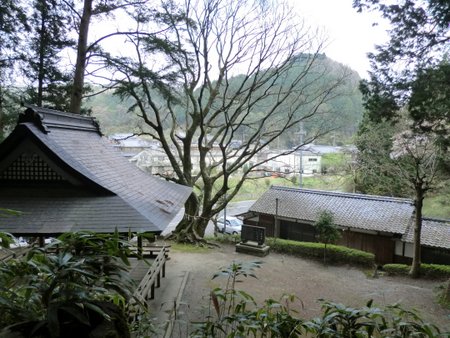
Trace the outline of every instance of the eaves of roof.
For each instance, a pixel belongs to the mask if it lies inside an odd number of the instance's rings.
[[[342,227],[397,234],[404,234],[411,221],[414,209],[413,203],[410,199],[405,199],[326,191],[272,186],[249,210],[254,212],[275,215],[282,217],[310,222],[315,222],[321,212],[326,210],[333,213],[335,223]]]
[[[180,185],[157,178],[145,173],[122,157],[120,153],[106,139],[102,138],[98,128],[92,119],[46,109],[29,107],[16,128],[0,147],[0,159],[25,138],[30,140],[64,170],[75,176],[89,188],[103,195],[116,195],[126,205],[147,219],[150,229],[163,230],[176,215],[192,191],[190,187]]]
[[[450,249],[450,220],[446,219],[426,218],[422,218],[421,241],[421,245],[431,247]],[[403,241],[409,243],[414,243],[414,224],[410,225],[402,238]]]

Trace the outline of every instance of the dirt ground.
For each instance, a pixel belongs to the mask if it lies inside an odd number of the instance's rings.
[[[168,268],[180,271],[188,271],[189,275],[182,299],[183,304],[180,309],[180,314],[186,322],[204,319],[208,313],[209,293],[212,288],[225,286],[226,279],[222,277],[211,280],[212,276],[222,268],[229,266],[233,261],[244,262],[260,260],[264,262],[261,268],[256,270],[257,279],[249,277],[239,284],[238,288],[250,293],[254,297],[258,304],[262,304],[264,299],[272,298],[277,300],[284,294],[295,294],[301,301],[296,301],[293,308],[297,309],[301,318],[309,319],[319,315],[321,306],[319,299],[337,302],[352,306],[364,306],[368,300],[373,299],[375,304],[381,307],[392,304],[397,303],[408,309],[417,309],[424,319],[437,325],[445,331],[450,331],[450,310],[442,308],[436,301],[436,291],[443,282],[426,280],[413,280],[408,278],[381,276],[377,278],[370,277],[370,273],[357,268],[346,266],[325,266],[319,262],[273,253],[263,258],[237,253],[232,245],[223,245],[219,248],[212,249],[205,253],[193,253],[173,250],[170,255],[171,259],[168,263]]]

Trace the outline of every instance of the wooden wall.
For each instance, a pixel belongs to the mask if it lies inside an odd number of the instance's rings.
[[[342,232],[342,237],[337,244],[368,252],[375,254],[377,263],[382,264],[393,263],[395,259],[395,239],[391,236],[356,232],[347,230]],[[299,223],[294,221],[280,219],[280,238],[308,242],[316,242],[316,233],[312,224]],[[266,237],[274,237],[274,228],[275,218],[273,215],[259,214],[259,222],[247,220],[243,222],[247,224],[260,226],[266,228]]]
[[[292,221],[280,220],[280,238],[305,242],[316,242],[316,233],[315,229],[312,225],[293,222]]]
[[[376,255],[375,261],[379,264],[385,264],[394,262],[395,248],[395,240],[391,236],[387,236],[363,233],[356,232],[346,230],[348,231],[343,231],[342,236],[338,244],[346,246],[352,248],[372,253]]]

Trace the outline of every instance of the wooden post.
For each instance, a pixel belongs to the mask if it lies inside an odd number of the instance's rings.
[[[165,259],[162,266],[162,276],[164,279],[165,275],[166,261]]]
[[[274,236],[276,238],[278,238],[280,234],[279,223],[278,218],[278,214],[279,200],[277,197],[275,200],[275,213]]]
[[[150,299],[154,299],[155,291],[155,285],[156,284],[152,283],[150,292]]]
[[[143,249],[142,236],[138,235],[137,241],[138,249],[138,259],[142,259],[143,253]]]

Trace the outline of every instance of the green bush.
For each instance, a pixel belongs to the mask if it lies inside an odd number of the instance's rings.
[[[436,278],[450,278],[450,265],[425,264],[421,264],[420,273],[421,277]],[[387,264],[383,266],[383,270],[387,272],[390,275],[408,275],[411,268],[409,265],[401,264]]]
[[[218,233],[217,235],[213,236],[205,236],[204,240],[205,239],[207,241],[213,241],[218,243],[227,244],[233,244],[239,243],[241,238],[239,234],[226,234]]]
[[[382,269],[390,275],[407,275],[410,269],[410,266],[403,264],[385,264]]]
[[[304,242],[298,242],[298,241],[270,238],[266,238],[266,244],[270,246],[272,251],[304,257],[322,258],[324,250],[324,243]],[[327,259],[329,262],[340,263],[344,263],[367,266],[374,266],[375,258],[374,254],[358,250],[336,245],[327,245]]]

